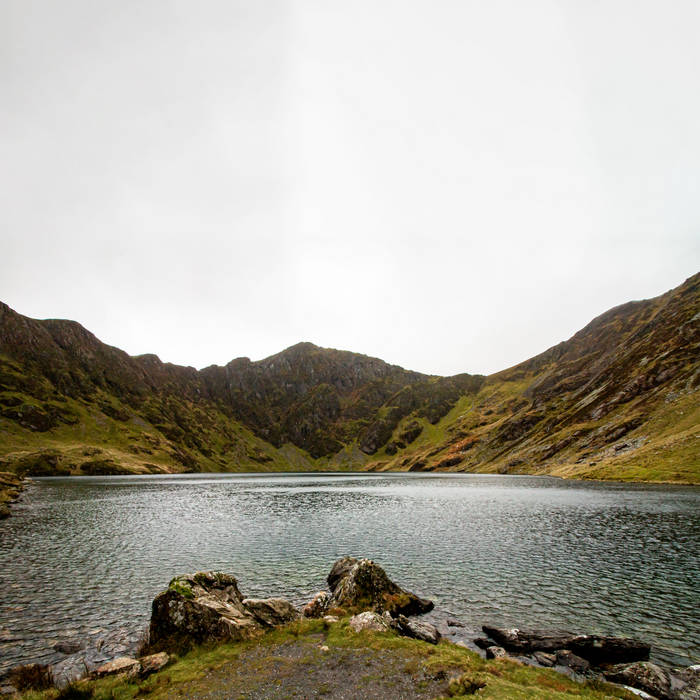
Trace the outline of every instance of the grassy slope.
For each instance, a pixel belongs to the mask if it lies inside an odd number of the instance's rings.
[[[89,401],[64,397],[58,402],[47,379],[29,389],[23,380],[23,367],[9,358],[0,356],[5,380],[13,375],[18,378],[11,390],[0,393],[0,403],[36,407],[41,410],[60,409],[61,419],[48,431],[29,430],[16,421],[0,418],[1,451],[0,466],[13,471],[28,471],[34,474],[49,473],[167,473],[192,471],[196,461],[196,470],[217,472],[234,471],[302,471],[319,468],[318,463],[292,444],[278,449],[256,436],[248,429],[211,406],[197,405],[186,399],[170,399],[168,407],[190,431],[196,433],[198,441],[206,444],[207,456],[178,439],[184,431],[177,423],[150,422],[147,417],[149,406],[138,412],[113,396],[98,391]],[[112,415],[106,414],[99,405],[109,404]]]
[[[700,276],[693,277],[678,289],[648,302],[636,302],[613,309],[592,322],[570,340],[516,367],[488,377],[475,397],[465,396],[436,426],[425,425],[423,434],[413,443],[392,456],[383,449],[366,465],[377,470],[408,469],[548,474],[573,478],[700,483],[700,390],[699,339]]]
[[[462,677],[486,683],[478,695],[492,700],[559,699],[601,700],[606,697],[630,700],[636,696],[618,687],[599,682],[577,683],[549,669],[526,666],[511,660],[486,661],[474,652],[444,641],[436,646],[386,633],[353,633],[345,621],[329,626],[318,620],[304,620],[266,634],[259,640],[194,650],[159,673],[139,682],[116,678],[80,683],[85,698],[92,697],[96,700],[125,700],[137,697],[147,697],[158,700],[176,697],[198,698],[227,697],[347,697],[349,691],[359,698],[393,698],[400,688],[404,697],[438,697],[448,695],[450,678]],[[55,700],[58,691],[26,692],[23,700]],[[381,669],[371,662],[381,658]],[[327,645],[328,651],[319,650],[321,645]],[[450,697],[466,697],[456,692]]]

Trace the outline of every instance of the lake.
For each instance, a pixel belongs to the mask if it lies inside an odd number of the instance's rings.
[[[333,561],[344,555],[373,558],[398,584],[436,602],[435,618],[454,615],[467,625],[462,634],[471,639],[484,623],[634,636],[653,644],[652,659],[683,666],[700,661],[700,488],[568,481],[545,477],[433,474],[343,474],[206,475],[46,478],[34,480],[8,519],[0,523],[0,670],[29,661],[50,662],[62,658],[51,646],[59,639],[123,627],[138,629],[148,623],[151,599],[177,574],[212,569],[234,573],[245,597],[283,596],[301,605],[322,588]]]

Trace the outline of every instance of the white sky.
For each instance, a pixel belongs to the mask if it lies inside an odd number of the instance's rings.
[[[257,360],[302,340],[360,352],[428,373],[492,372],[517,363],[570,336],[595,316],[618,303],[663,293],[700,269],[700,3],[696,0],[511,0],[352,0],[147,1],[143,0],[0,0],[0,299],[27,316],[76,319],[102,339],[131,353],[155,352],[164,360],[200,367],[245,355]]]

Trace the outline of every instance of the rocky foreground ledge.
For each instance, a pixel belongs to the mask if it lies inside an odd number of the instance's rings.
[[[48,691],[46,698],[74,697],[64,694],[79,683],[94,683],[109,677],[121,678],[136,694],[153,693],[160,681],[144,680],[164,669],[174,658],[196,648],[213,648],[221,642],[236,642],[231,649],[244,649],[254,659],[271,639],[293,638],[276,650],[275,663],[306,635],[318,638],[312,653],[334,655],[324,639],[344,650],[346,664],[348,648],[360,649],[366,641],[362,665],[377,661],[373,655],[380,652],[389,664],[399,654],[411,662],[433,653],[432,667],[426,662],[421,680],[406,697],[436,697],[422,692],[440,687],[450,698],[484,692],[486,697],[512,697],[482,689],[505,684],[503,667],[482,667],[488,672],[468,673],[450,677],[450,672],[487,663],[505,663],[524,671],[511,674],[520,683],[525,672],[523,665],[556,668],[583,682],[581,697],[631,697],[624,688],[633,689],[637,696],[667,700],[700,699],[700,665],[682,669],[664,669],[648,661],[651,646],[637,640],[562,632],[532,631],[483,626],[486,637],[473,640],[491,662],[482,661],[473,652],[443,641],[439,627],[413,617],[432,610],[433,603],[399,587],[373,560],[346,557],[335,562],[327,578],[328,590],[318,592],[301,610],[283,598],[244,598],[233,575],[220,572],[201,572],[176,577],[154,600],[148,634],[134,655],[126,650],[135,648],[134,640],[123,644],[119,639],[66,650],[67,659],[50,667],[33,665],[15,668],[0,680],[0,693],[12,694],[26,689],[56,686],[63,691]],[[619,684],[620,695],[609,695],[610,685],[599,696],[596,684],[604,679]],[[229,670],[233,677],[220,679],[223,683],[238,682],[247,672],[237,664]],[[396,697],[379,692],[376,687],[355,697]],[[325,674],[335,682],[345,682],[341,670],[331,673],[324,667]],[[206,679],[201,681],[202,697],[210,697]],[[405,677],[410,664],[394,670]],[[545,688],[541,694],[521,697],[552,697]],[[545,675],[536,683],[552,684]],[[277,697],[263,693],[245,697]],[[231,651],[237,661],[241,651]],[[342,668],[334,658],[334,669]],[[294,683],[287,675],[284,683]],[[367,637],[362,634],[386,633]],[[460,624],[453,619],[446,624]]]

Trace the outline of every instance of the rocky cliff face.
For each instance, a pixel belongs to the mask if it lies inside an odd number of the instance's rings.
[[[305,342],[256,363],[241,357],[222,367],[214,366],[201,370],[164,363],[155,355],[131,356],[102,342],[74,321],[28,319],[0,303],[0,420],[6,434],[0,445],[0,453],[18,453],[15,468],[48,472],[80,469],[89,473],[113,473],[123,466],[125,450],[135,456],[126,462],[138,466],[140,460],[147,471],[163,469],[212,470],[246,468],[308,468],[316,465],[312,460],[332,455],[356,442],[365,455],[374,453],[387,440],[399,419],[416,409],[436,423],[465,391],[475,390],[484,379],[467,375],[451,379],[428,377],[360,354],[320,348]],[[66,443],[86,445],[91,454],[76,454],[69,460],[62,449]],[[43,449],[36,456],[20,448],[40,443],[54,443],[59,454]]]
[[[104,343],[74,321],[27,319],[0,302],[0,462],[14,471],[106,473],[137,471],[337,468],[342,465],[377,469],[458,470],[555,473],[607,477],[698,481],[698,386],[700,382],[700,274],[657,299],[628,303],[602,314],[570,339],[517,366],[491,376],[429,377],[362,355],[302,343],[256,363],[244,357],[199,371],[162,362],[154,355],[131,356]]]

